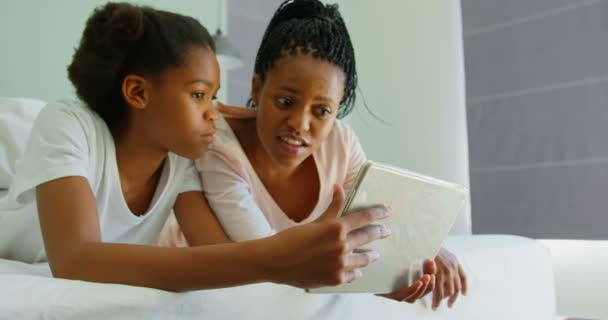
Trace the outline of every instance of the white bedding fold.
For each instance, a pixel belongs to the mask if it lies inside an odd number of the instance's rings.
[[[510,236],[461,236],[450,238],[445,245],[458,255],[469,274],[470,292],[468,297],[460,298],[452,311],[444,306],[434,313],[421,304],[412,305],[396,302],[366,294],[348,295],[333,295],[309,294],[300,289],[287,286],[271,284],[260,284],[231,288],[183,293],[174,293],[153,289],[122,285],[93,283],[50,278],[48,265],[29,265],[7,260],[0,261],[0,319],[244,319],[358,319],[467,319],[554,319],[555,303],[551,261],[545,248],[533,240]]]

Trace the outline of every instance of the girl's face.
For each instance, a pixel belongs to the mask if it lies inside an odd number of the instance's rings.
[[[296,168],[320,146],[333,127],[344,90],[345,76],[340,68],[330,63],[315,58],[310,54],[303,54],[299,53],[295,55],[286,54],[277,60],[268,72],[264,84],[256,74],[252,82],[252,98],[258,109],[256,121],[257,136],[259,144],[275,165],[290,169]]]
[[[220,76],[219,65],[213,51],[206,47],[191,47],[186,54],[183,65],[165,70],[158,80],[152,81],[146,108],[141,110],[147,125],[146,134],[163,149],[187,158],[194,159],[201,157],[212,141],[215,130],[214,122],[218,115],[212,101],[219,90]]]

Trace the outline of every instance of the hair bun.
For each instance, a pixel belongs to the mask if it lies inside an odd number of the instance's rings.
[[[117,43],[117,42],[127,46],[140,38],[144,31],[144,13],[141,8],[125,3],[109,3],[98,9],[99,11],[95,16],[97,28],[91,30],[96,33],[94,37],[88,37],[91,39],[98,39],[101,45],[105,45],[106,42]]]
[[[336,5],[327,5],[318,0],[287,0],[282,3],[275,13],[267,29],[271,29],[275,26],[287,21],[294,19],[308,19],[319,18],[332,19],[340,16]]]

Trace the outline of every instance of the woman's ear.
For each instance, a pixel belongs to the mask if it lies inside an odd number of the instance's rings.
[[[251,96],[252,102],[253,102],[255,107],[259,106],[259,101],[260,93],[262,86],[262,82],[260,77],[258,74],[254,74],[252,78],[251,92]]]
[[[123,80],[122,85],[122,91],[123,97],[129,106],[138,109],[144,109],[148,103],[149,95],[147,91],[147,84],[145,78],[137,75],[131,74],[127,74]]]

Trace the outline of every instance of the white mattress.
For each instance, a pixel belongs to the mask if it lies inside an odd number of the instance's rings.
[[[453,310],[443,307],[437,312],[433,312],[422,304],[411,305],[392,301],[366,294],[348,295],[318,295],[306,293],[302,290],[282,285],[262,284],[215,290],[174,293],[159,290],[121,285],[93,283],[50,278],[48,265],[29,265],[7,260],[0,261],[0,319],[222,319],[312,319],[504,319],[554,319],[555,303],[551,262],[546,249],[533,240],[509,236],[469,236],[465,237],[451,237],[445,245],[459,255],[470,276],[470,295],[458,301]]]

